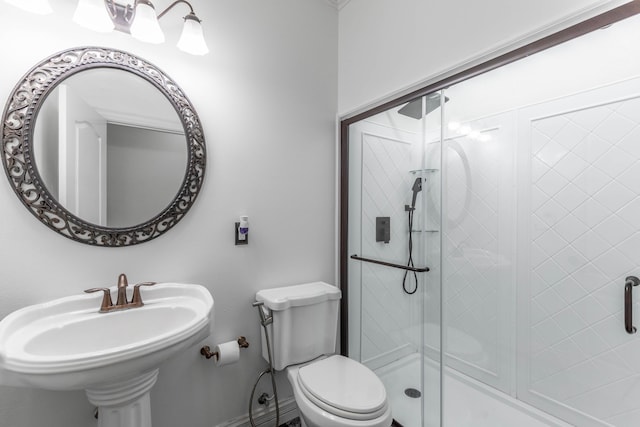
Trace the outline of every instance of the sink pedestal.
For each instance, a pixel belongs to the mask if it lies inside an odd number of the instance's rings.
[[[99,408],[98,415],[98,427],[151,427],[150,391],[157,379],[158,369],[121,381],[86,389],[88,400]]]

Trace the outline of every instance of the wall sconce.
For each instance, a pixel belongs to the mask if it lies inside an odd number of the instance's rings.
[[[29,1],[19,0],[5,0],[5,2],[12,5],[29,12],[42,15],[50,14],[53,11],[50,5],[48,0],[33,0]]]
[[[186,4],[190,9],[190,13],[185,16],[183,30],[177,45],[180,50],[195,55],[203,55],[209,52],[204,37],[200,19],[195,14],[192,6],[187,0],[179,0],[175,1],[156,16],[155,8],[151,0],[135,0],[134,5],[118,3],[114,0],[80,0],[73,16],[73,21],[84,27],[101,32],[109,32],[113,29],[130,34],[140,41],[159,44],[164,42],[165,38],[158,21],[170,10],[180,3]],[[18,1],[16,0],[4,0],[8,1]]]

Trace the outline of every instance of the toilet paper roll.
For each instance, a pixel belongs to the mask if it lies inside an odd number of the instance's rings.
[[[237,341],[230,341],[216,345],[214,352],[217,352],[218,355],[215,361],[216,366],[223,366],[229,364],[236,363],[239,359],[239,346]]]

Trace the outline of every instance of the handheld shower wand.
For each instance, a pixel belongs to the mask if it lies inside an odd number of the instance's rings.
[[[414,267],[412,256],[413,246],[413,240],[412,236],[413,232],[413,221],[416,202],[417,194],[422,191],[422,177],[417,177],[414,182],[412,188],[412,192],[413,192],[411,205],[405,205],[405,209],[408,213],[408,248],[409,256],[407,266]],[[415,271],[413,273],[415,284],[414,290],[410,291],[407,289],[406,282],[408,271],[406,269],[403,280],[403,288],[404,292],[411,295],[417,291],[418,281],[417,275]]]
[[[413,194],[412,198],[412,202],[410,206],[406,205],[405,208],[406,211],[411,211],[415,210],[415,206],[417,195],[418,193],[422,191],[422,178],[418,177],[414,182],[412,189]]]

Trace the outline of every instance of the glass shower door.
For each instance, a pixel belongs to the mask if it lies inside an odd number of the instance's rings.
[[[348,262],[349,356],[360,361],[377,373],[385,385],[395,421],[404,427],[440,426],[440,358],[439,225],[440,187],[439,182],[440,100],[437,94],[423,97],[353,124],[349,128],[349,231],[348,242],[350,258]]]

